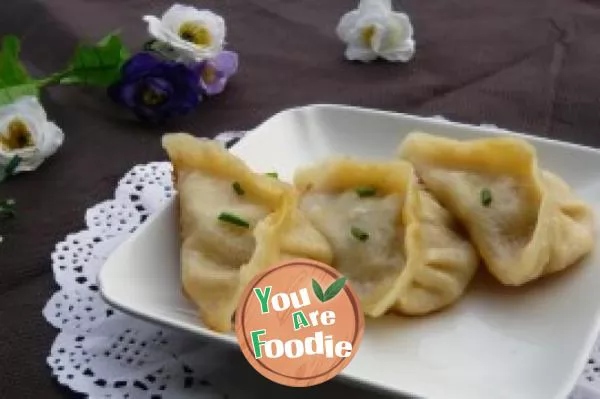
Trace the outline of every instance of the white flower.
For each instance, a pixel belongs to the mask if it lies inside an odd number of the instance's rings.
[[[22,159],[16,168],[15,173],[34,170],[49,156],[55,153],[64,141],[64,134],[58,126],[47,120],[47,116],[36,96],[24,96],[13,103],[0,108],[0,167],[4,169],[16,154]]]
[[[413,57],[415,50],[415,43],[413,39],[413,30],[410,20],[406,14],[392,11],[391,0],[360,0],[358,8],[347,13],[340,19],[336,32],[339,38],[347,44],[345,55],[347,59],[368,62],[380,57],[393,62],[401,61],[406,63]]]
[[[199,10],[191,6],[173,4],[163,15],[160,20],[154,16],[146,16],[142,18],[147,22],[150,35],[162,43],[170,45],[177,53],[187,60],[198,61],[214,58],[224,47],[226,31],[225,22],[222,17],[208,10]]]

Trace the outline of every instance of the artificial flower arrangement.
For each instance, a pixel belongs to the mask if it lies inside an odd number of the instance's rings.
[[[238,68],[238,55],[232,51],[225,50],[226,26],[223,18],[209,10],[203,10],[175,3],[160,17],[144,16],[151,39],[143,46],[143,50],[131,55],[122,42],[118,34],[110,34],[94,45],[80,45],[64,70],[39,79],[31,77],[19,59],[20,43],[17,37],[8,35],[3,38],[0,50],[0,182],[13,174],[34,170],[48,157],[55,153],[64,141],[64,134],[58,126],[49,120],[39,100],[40,90],[51,85],[85,85],[106,88],[111,99],[130,110],[142,121],[161,122],[173,116],[187,113],[195,109],[203,99],[221,93]],[[336,34],[346,45],[345,55],[348,60],[367,62],[380,58],[392,62],[408,62],[415,54],[412,23],[406,14],[393,11],[391,0],[359,0],[358,8],[343,14],[336,28]],[[14,199],[0,200],[0,219],[14,216]]]
[[[345,56],[348,60],[368,63],[379,58],[391,62],[407,62],[412,59],[415,53],[415,42],[413,38],[413,27],[407,14],[393,10],[391,0],[360,0],[357,8],[346,13],[342,16],[336,28],[336,34],[346,45]]]
[[[0,53],[0,181],[16,173],[35,170],[47,157],[55,153],[63,143],[64,133],[57,125],[49,121],[39,99],[40,90],[51,85],[84,85],[105,88],[111,99],[129,109],[143,121],[161,122],[173,116],[187,113],[195,109],[204,98],[222,93],[231,75],[236,73],[238,66],[238,57],[236,52],[225,50],[226,25],[223,18],[209,10],[200,10],[190,6],[174,4],[159,18],[152,16],[143,17],[151,37],[142,50],[132,55],[124,46],[118,34],[110,34],[94,45],[79,45],[65,69],[44,78],[32,78],[19,59],[20,43],[18,38],[10,35],[3,38]],[[4,208],[14,205],[0,202],[0,217]]]

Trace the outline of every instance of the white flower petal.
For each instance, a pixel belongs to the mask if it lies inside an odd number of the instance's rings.
[[[165,12],[160,20],[152,16],[146,16],[142,19],[147,22],[150,35],[156,39],[169,45],[175,49],[182,58],[199,61],[215,57],[218,53],[222,51],[225,44],[226,30],[225,20],[220,16],[208,10],[199,10],[191,6],[187,6],[179,4],[175,4]],[[202,47],[188,41],[180,37],[180,27],[186,23],[194,23],[202,26],[208,30],[211,38],[211,42],[208,46]]]
[[[398,39],[400,42],[404,42],[408,40],[412,39],[413,33],[413,28],[409,18],[406,14],[396,12],[391,15],[392,22],[392,26],[401,31],[400,35]]]
[[[370,46],[375,53],[379,53],[382,47],[388,31],[388,29],[385,24],[385,20],[380,22],[377,22],[370,24],[371,29],[373,29],[373,33],[370,42]]]
[[[191,15],[198,9],[194,8],[195,7],[178,4],[174,4],[162,15],[161,21],[165,28],[172,31],[178,31],[181,24],[187,20],[190,20]]]
[[[52,122],[46,121],[44,125],[45,133],[42,141],[38,147],[42,156],[46,158],[56,153],[59,147],[63,144],[64,138],[64,134],[62,130],[56,124]]]
[[[358,11],[362,14],[369,12],[374,12],[386,14],[392,12],[392,7],[391,0],[361,0],[358,6]]]
[[[355,27],[359,17],[358,10],[353,10],[343,15],[338,24],[336,29],[336,33],[339,39],[346,42],[350,40],[352,31]]]
[[[5,166],[17,155],[22,159],[15,172],[33,171],[41,165],[45,158],[55,153],[62,144],[64,140],[64,134],[60,128],[55,124],[47,120],[47,114],[37,98],[33,96],[27,96],[20,98],[13,103],[0,108],[0,134],[5,134],[7,127],[13,120],[18,119],[23,121],[32,137],[33,145],[29,147],[16,149],[7,149],[0,145],[0,165]]]
[[[380,54],[381,57],[389,61],[396,62],[406,62],[413,58],[415,51],[415,41],[411,39],[404,42],[402,46],[397,47],[381,53]]]
[[[144,16],[143,19],[148,25],[148,30],[151,36],[156,39],[162,41],[168,41],[164,33],[165,31],[161,22],[159,19],[153,16]]]
[[[13,103],[15,107],[15,111],[22,114],[38,120],[46,120],[47,118],[46,112],[40,103],[37,97],[33,96],[28,96],[24,97],[21,97],[20,100]]]
[[[413,29],[407,14],[392,11],[391,0],[361,0],[357,9],[346,13],[341,18],[336,28],[337,36],[346,43],[347,47],[345,54],[347,59],[369,61],[379,56],[389,61],[407,61],[413,57],[415,50],[415,44],[412,37]]]
[[[357,61],[369,62],[375,60],[378,55],[373,51],[369,48],[351,45],[346,48],[345,55],[348,60]]]

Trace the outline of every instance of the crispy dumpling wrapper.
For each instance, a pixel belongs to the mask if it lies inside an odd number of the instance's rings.
[[[412,163],[427,188],[442,205],[457,217],[464,226],[491,273],[503,284],[516,286],[524,284],[546,274],[560,271],[573,264],[593,249],[593,215],[591,209],[574,195],[566,183],[556,175],[539,168],[535,149],[524,140],[512,137],[481,139],[461,141],[416,132],[409,135],[398,150],[399,157]]]
[[[394,308],[404,314],[415,315],[426,314],[443,308],[455,302],[461,297],[474,276],[480,261],[478,254],[463,232],[459,223],[450,213],[437,202],[433,196],[419,185],[418,191],[419,195],[418,209],[413,209],[411,213],[418,227],[418,238],[411,247],[410,255],[415,260],[407,265],[412,268],[407,286],[401,289]]]
[[[434,199],[420,190],[410,164],[402,161],[376,162],[363,162],[340,156],[297,171],[294,182],[300,194],[300,208],[313,224],[329,241],[333,250],[333,266],[346,276],[360,298],[362,309],[367,316],[378,317],[392,309],[409,314],[425,314],[449,305],[459,298],[475,272],[478,262],[474,249],[453,230],[452,217],[436,203]]]
[[[163,136],[163,145],[173,165],[173,176],[178,194],[181,247],[181,278],[185,293],[198,307],[201,318],[210,329],[223,332],[231,330],[233,316],[242,290],[256,274],[287,258],[310,258],[326,263],[331,261],[332,253],[327,241],[298,210],[294,188],[270,176],[255,173],[243,162],[213,140],[199,139],[184,133],[174,133]],[[219,217],[225,213],[249,224],[242,226]]]

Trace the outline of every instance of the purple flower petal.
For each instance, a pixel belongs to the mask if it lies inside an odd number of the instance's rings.
[[[108,88],[108,93],[113,100],[128,107],[141,119],[158,122],[163,120],[174,114],[182,114],[190,111],[199,103],[201,91],[200,86],[200,77],[197,65],[189,67],[182,63],[158,59],[146,53],[139,53],[130,59],[122,69],[121,80]]]
[[[121,94],[121,98],[124,104],[129,107],[133,107],[136,105],[137,97],[139,90],[139,84],[127,84],[122,87],[120,92]]]
[[[159,65],[161,61],[150,53],[143,52],[137,54],[129,59],[122,67],[122,74],[129,76],[139,76],[143,75],[157,65]]]
[[[238,68],[238,54],[232,51],[225,50],[220,53],[211,61],[215,69],[223,74],[224,76],[229,77],[236,73]]]
[[[172,96],[174,90],[172,84],[168,81],[163,78],[159,77],[154,77],[144,80],[145,90],[151,90],[157,95],[168,97]]]
[[[237,53],[230,51],[222,51],[213,59],[205,62],[201,72],[201,78],[200,85],[207,95],[215,95],[220,93],[224,90],[229,78],[237,71],[238,65],[238,57]]]
[[[219,77],[211,83],[209,84],[205,84],[202,80],[201,85],[206,94],[210,96],[214,95],[219,94],[224,90],[228,79],[225,77]]]

